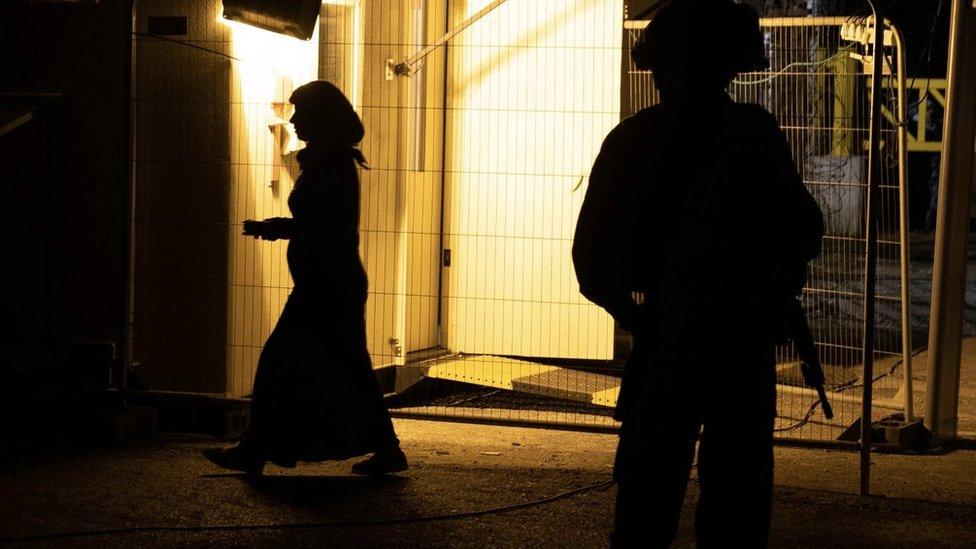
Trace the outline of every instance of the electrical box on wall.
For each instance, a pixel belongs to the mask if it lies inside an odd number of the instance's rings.
[[[149,16],[147,19],[147,33],[156,36],[185,36],[188,32],[187,16]]]

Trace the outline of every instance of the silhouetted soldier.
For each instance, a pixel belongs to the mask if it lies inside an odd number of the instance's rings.
[[[338,88],[326,81],[314,81],[297,88],[289,98],[296,108],[291,120],[298,138],[308,143],[296,156],[302,171],[287,201],[293,217],[244,221],[244,234],[266,240],[289,239],[287,259],[294,286],[277,324],[262,350],[255,377],[250,424],[239,446],[205,451],[206,458],[220,466],[259,475],[266,461],[293,467],[299,461],[341,460],[370,453],[374,456],[352,466],[356,474],[378,475],[406,470],[407,466],[375,376],[366,345],[364,312],[367,295],[367,278],[359,257],[360,186],[357,165],[365,167],[365,159],[357,146],[364,136],[364,127],[350,103]]]
[[[796,172],[788,145],[773,116],[757,105],[732,103],[725,90],[736,73],[767,67],[756,12],[727,0],[674,0],[658,11],[632,53],[639,68],[652,70],[663,101],[623,121],[607,136],[593,169],[576,231],[573,256],[582,294],[607,310],[634,338],[634,348],[625,366],[616,416],[622,424],[615,466],[618,494],[613,540],[615,545],[668,546],[674,539],[699,432],[698,471],[700,490],[695,522],[698,545],[763,547],[768,536],[773,465],[772,432],[775,410],[775,343],[783,338],[782,303],[799,292],[805,280],[806,262],[818,255],[823,231],[822,215]]]

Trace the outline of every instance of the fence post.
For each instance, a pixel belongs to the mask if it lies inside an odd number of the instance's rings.
[[[879,157],[881,113],[881,95],[884,49],[884,21],[874,4],[869,0],[873,13],[872,69],[871,110],[869,128],[869,150],[866,198],[865,267],[862,336],[862,405],[860,437],[860,495],[870,495],[870,461],[872,416],[874,339],[877,247],[877,212],[880,178],[879,170],[880,164]]]
[[[976,129],[976,58],[976,7],[971,0],[954,0],[951,13],[947,92],[943,134],[943,151],[941,160],[928,351],[927,384],[924,423],[938,441],[954,437],[957,430],[962,328],[966,278],[966,258],[970,192],[973,179],[974,136]]]

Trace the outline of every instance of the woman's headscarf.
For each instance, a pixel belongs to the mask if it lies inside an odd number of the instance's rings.
[[[310,137],[307,147],[298,153],[298,159],[301,164],[304,158],[317,153],[339,149],[348,149],[356,161],[367,169],[365,156],[357,147],[365,135],[363,124],[349,101],[339,88],[326,80],[316,80],[305,84],[294,90],[289,99],[291,103],[303,109],[311,118]]]

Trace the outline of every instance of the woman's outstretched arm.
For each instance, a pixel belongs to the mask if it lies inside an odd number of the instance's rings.
[[[273,217],[261,221],[253,220],[245,220],[243,223],[243,235],[248,236],[253,236],[260,239],[272,241],[282,239],[286,240],[293,238],[295,229],[295,221],[293,218],[281,217]]]

